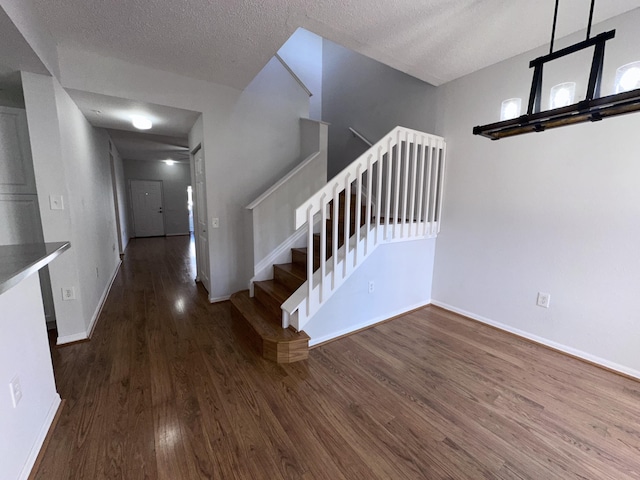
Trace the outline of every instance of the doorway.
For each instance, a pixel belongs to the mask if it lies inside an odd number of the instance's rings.
[[[130,180],[130,184],[134,229],[134,233],[136,237],[165,236],[163,206],[162,181],[148,180]]]

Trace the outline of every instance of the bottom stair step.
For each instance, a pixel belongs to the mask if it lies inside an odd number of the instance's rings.
[[[298,332],[283,328],[279,325],[280,319],[275,318],[257,301],[249,296],[249,290],[234,293],[231,297],[232,313],[234,322],[248,338],[263,358],[280,363],[290,363],[303,360],[308,358],[308,350],[309,337],[304,331]]]

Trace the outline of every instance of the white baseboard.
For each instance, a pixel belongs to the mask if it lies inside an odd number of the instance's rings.
[[[88,328],[86,332],[69,335],[62,337],[58,337],[57,341],[57,345],[62,345],[79,341],[90,339],[96,326],[97,320],[101,313],[109,293],[122,264],[122,260],[118,260],[118,263],[109,282],[102,295],[95,310]]]
[[[211,304],[226,301],[230,299],[230,295],[224,295],[226,296],[214,297],[209,297],[209,301]]]
[[[89,338],[86,332],[82,332],[74,334],[65,336],[59,336],[56,343],[58,346],[76,342],[86,340]]]
[[[549,347],[553,349],[598,365],[603,367],[640,380],[640,371],[621,365],[574,348],[559,343],[530,333],[510,326],[453,306],[436,300],[432,300],[432,304],[444,309],[472,319],[518,336]]]
[[[173,233],[171,234],[165,234],[166,237],[181,236],[187,236],[191,234],[189,233]]]
[[[61,397],[56,393],[45,418],[45,420],[33,444],[19,477],[20,480],[27,480],[29,477],[42,447],[60,406],[61,404]]]
[[[348,327],[317,338],[311,338],[308,345],[311,347],[334,339],[374,325],[378,323],[384,322],[397,316],[399,316],[420,308],[424,307],[430,304],[428,300],[426,303],[418,303],[381,316],[376,317],[355,325],[352,325]]]

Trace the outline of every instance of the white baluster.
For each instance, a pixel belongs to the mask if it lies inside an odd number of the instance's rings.
[[[403,168],[404,176],[403,174],[402,195],[402,212],[400,234],[401,237],[404,237],[404,228],[407,221],[407,209],[408,185],[409,173],[410,151],[411,151],[409,137],[409,132],[407,131],[405,135],[405,149],[403,157]]]
[[[430,210],[431,196],[431,183],[433,164],[433,153],[432,140],[433,139],[429,138],[428,147],[428,152],[427,156],[428,160],[427,165],[427,174],[426,185],[427,189],[425,197],[425,223],[424,228],[423,235],[427,236],[427,230],[429,226],[430,220],[429,214]]]
[[[433,180],[434,184],[433,189],[433,198],[430,207],[430,212],[431,223],[429,232],[429,236],[432,237],[435,230],[436,212],[438,190],[437,189],[438,182],[439,168],[440,149],[439,145],[436,145],[433,162],[434,167]]]
[[[344,257],[343,274],[343,278],[346,278],[348,272],[347,265],[348,267],[349,243],[349,237],[350,209],[351,191],[351,187],[350,174],[348,173],[345,178],[345,199],[344,204],[345,208],[343,222],[344,248],[345,255]]]
[[[418,206],[417,216],[416,231],[416,235],[420,235],[420,232],[423,228],[424,222],[422,217],[423,211],[423,205],[424,197],[423,199],[424,187],[424,175],[426,156],[426,147],[424,134],[421,138],[421,149],[419,163],[419,176],[418,185],[419,185],[417,202]]]
[[[307,307],[307,316],[311,316],[311,298],[313,287],[313,259],[314,255],[313,242],[313,220],[312,205],[309,205],[307,209],[307,224],[308,228],[307,251],[307,277],[308,289],[306,301]]]
[[[399,195],[400,189],[401,163],[402,163],[401,159],[402,145],[400,139],[400,131],[398,131],[397,138],[396,157],[395,155],[394,169],[396,180],[395,184],[394,203],[394,214],[393,233],[392,238],[395,238],[397,228],[399,212]]]
[[[321,220],[320,243],[319,247],[320,253],[320,271],[319,294],[319,303],[322,304],[323,300],[325,278],[326,274],[326,246],[327,214],[327,201],[326,203],[327,194],[323,193],[320,200],[321,210]]]
[[[383,159],[382,146],[378,147],[377,160],[377,175],[376,204],[376,214],[375,235],[374,237],[375,245],[377,245],[379,236],[380,226],[381,205],[382,201],[382,178],[384,173],[383,168]]]
[[[440,172],[438,194],[438,203],[437,226],[436,233],[440,233],[440,226],[441,216],[443,201],[443,193],[444,181],[446,162],[446,146],[443,142],[439,141],[440,157],[440,167],[441,171]]]
[[[365,230],[366,234],[365,241],[365,251],[364,256],[368,255],[368,249],[370,237],[371,214],[372,206],[372,200],[373,196],[372,187],[372,178],[373,172],[372,159],[373,155],[371,153],[367,159],[367,190],[366,207]]]
[[[416,169],[417,165],[418,149],[417,136],[414,132],[413,145],[413,154],[411,160],[411,169],[410,182],[411,186],[410,199],[410,207],[408,231],[408,236],[411,237],[413,233],[415,206],[416,183],[417,179]]]
[[[333,193],[332,232],[332,255],[333,259],[332,284],[332,292],[336,287],[335,283],[338,265],[338,233],[339,225],[338,221],[339,215],[339,197],[338,190],[339,184],[336,182],[333,187]]]
[[[357,196],[356,194],[355,215],[355,221],[354,225],[355,231],[355,246],[354,253],[353,266],[356,267],[358,262],[358,257],[360,237],[361,208],[362,204],[362,179],[361,166],[362,165],[358,164],[356,170],[356,188]]]
[[[393,156],[393,152],[392,137],[390,136],[388,140],[387,159],[387,172],[385,185],[386,185],[385,219],[384,234],[384,240],[388,240],[388,231],[390,223],[391,213],[390,207],[391,205],[391,197],[392,175]]]

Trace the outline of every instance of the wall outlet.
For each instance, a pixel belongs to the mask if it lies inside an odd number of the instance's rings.
[[[212,228],[219,228],[219,218],[212,218]]]
[[[536,305],[545,308],[549,308],[550,304],[550,293],[538,292],[537,300]]]
[[[368,293],[370,294],[374,292],[375,286],[374,282],[372,279],[368,284]]]
[[[62,290],[62,297],[64,301],[74,300],[76,299],[74,287],[63,287]]]
[[[11,396],[13,408],[16,408],[22,398],[22,391],[20,381],[18,376],[15,376],[11,381],[9,385]]]

